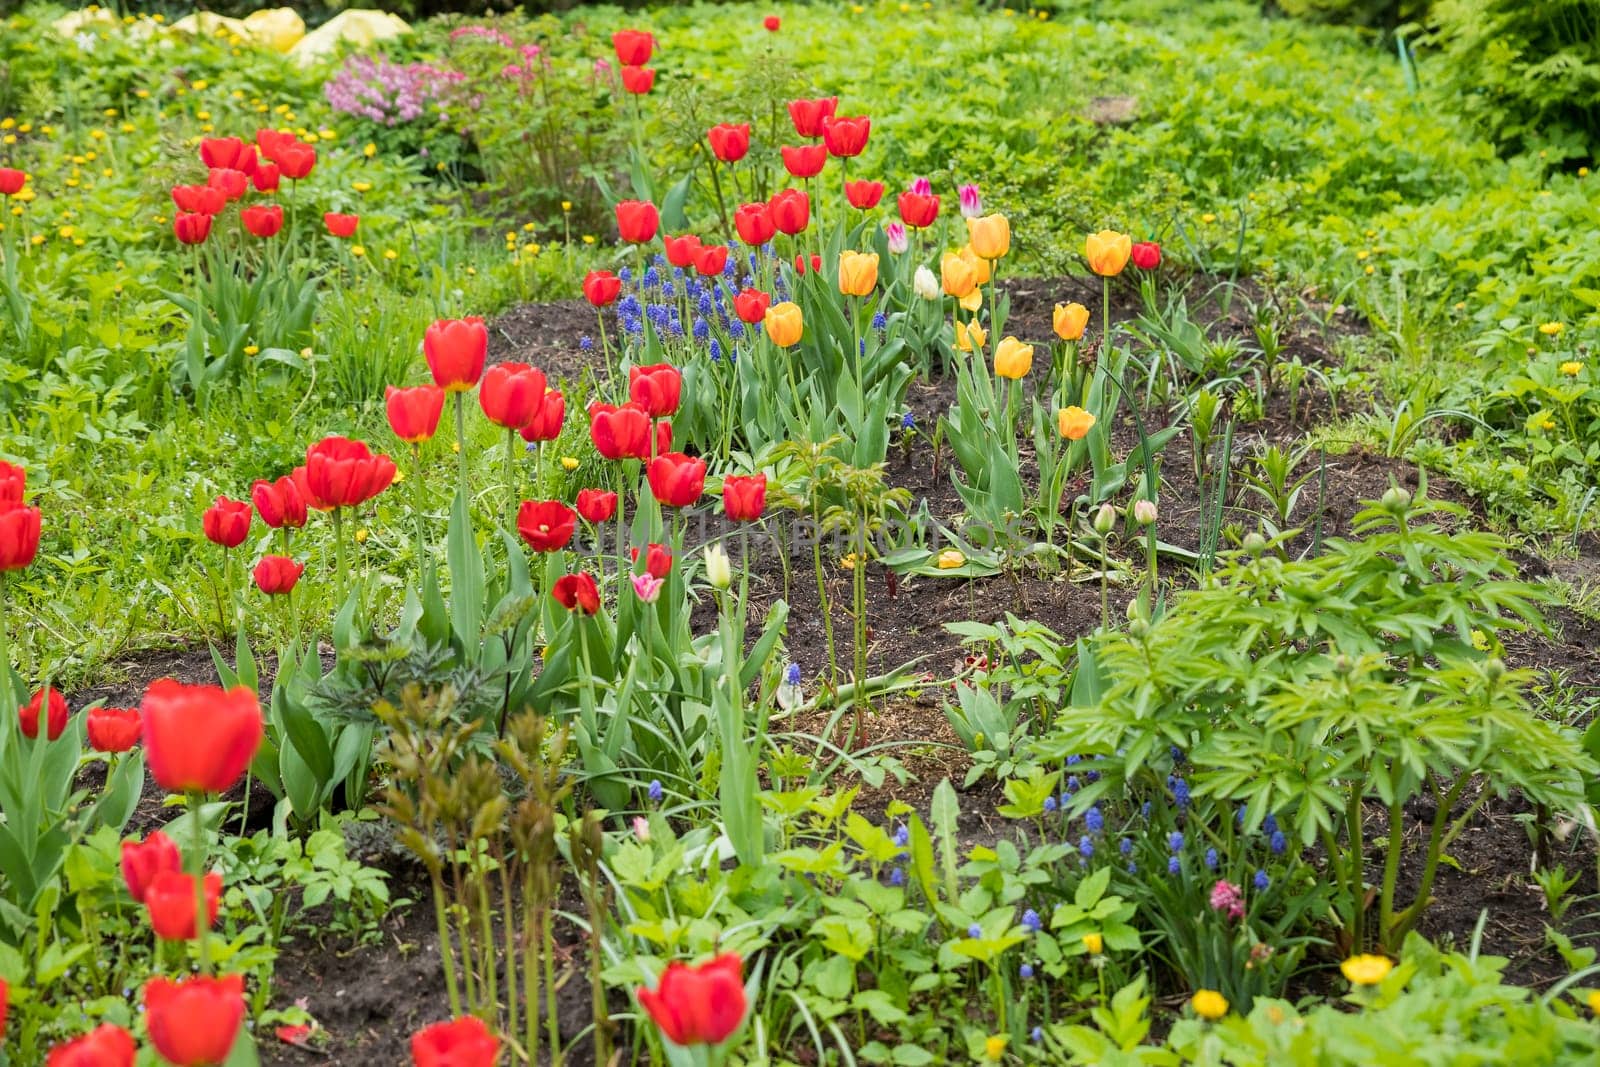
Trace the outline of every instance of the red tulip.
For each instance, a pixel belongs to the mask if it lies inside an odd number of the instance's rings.
[[[597,450],[604,458],[614,460],[626,458],[648,459],[651,453],[650,416],[643,408],[630,403],[620,407],[596,403],[589,408],[591,438]]]
[[[664,507],[686,507],[696,502],[703,492],[706,470],[706,461],[680,452],[670,452],[658,456],[649,463],[647,477],[653,495]]]
[[[802,179],[808,179],[820,173],[828,157],[827,148],[822,145],[805,145],[803,146],[781,146],[780,152],[785,168],[792,176]]]
[[[1134,244],[1131,249],[1130,258],[1137,268],[1148,271],[1157,268],[1161,261],[1161,248],[1156,242],[1140,242]]]
[[[858,156],[864,150],[869,137],[871,120],[868,116],[848,117],[829,116],[823,120],[822,126],[824,142],[829,153],[836,157],[846,158]]]
[[[284,221],[284,212],[282,207],[277,205],[254,205],[244,208],[240,213],[241,221],[248,232],[259,238],[269,238],[280,232]]]
[[[643,243],[651,241],[656,235],[659,225],[659,213],[654,204],[648,201],[627,200],[617,203],[615,211],[620,239],[629,243]]]
[[[481,408],[491,423],[510,429],[519,429],[532,420],[542,402],[547,386],[545,374],[525,363],[507,362],[490,367],[483,378],[479,396]]]
[[[704,1044],[715,1045],[726,1040],[738,1030],[746,1012],[746,996],[742,979],[742,962],[737,954],[728,953],[693,968],[677,961],[669,965],[654,990],[642,987],[635,992],[639,1002],[669,1041],[681,1046]]]
[[[565,409],[564,395],[559,391],[549,391],[545,395],[537,411],[529,422],[520,429],[520,433],[524,440],[530,442],[538,442],[558,439],[564,425]]]
[[[41,715],[45,718],[46,739],[53,742],[60,737],[69,722],[70,712],[64,696],[55,687],[46,687],[35,692],[30,700],[19,708],[20,729],[24,736],[34,740],[38,737]]]
[[[305,179],[313,170],[317,160],[316,148],[297,140],[292,139],[276,149],[274,160],[279,166],[282,176],[294,180]]]
[[[665,546],[658,543],[649,543],[644,553],[645,573],[657,579],[664,580],[670,572],[673,562],[673,556]],[[631,550],[631,558],[636,564],[640,557],[640,550],[636,547]]]
[[[687,234],[678,237],[664,236],[663,241],[668,262],[675,268],[688,268],[693,266],[697,255],[701,247],[701,241],[696,235]]]
[[[581,573],[564,575],[557,580],[552,589],[552,597],[569,611],[578,611],[586,615],[593,615],[598,611],[600,604],[599,592],[594,578],[589,574]]]
[[[386,455],[372,453],[365,443],[338,436],[330,436],[307,448],[305,486],[311,492],[308,502],[326,507],[357,506],[375,497],[391,484],[397,471],[394,462]]]
[[[802,254],[797,254],[794,261],[796,272],[801,275],[806,274],[808,269],[813,272],[820,272],[822,260],[820,254],[812,254],[808,259]]]
[[[772,216],[776,229],[788,235],[795,235],[805,230],[809,223],[809,198],[804,191],[792,189],[784,189],[775,194],[769,203]]]
[[[88,743],[93,750],[104,753],[118,753],[131,750],[138,741],[142,731],[142,721],[136,709],[103,707],[91,709],[85,714]]]
[[[779,16],[773,15],[768,15],[763,20],[763,27],[770,32],[776,32],[780,29],[781,23]]]
[[[258,480],[252,486],[251,495],[256,511],[269,528],[299,528],[305,526],[307,519],[307,503],[294,479],[288,475],[274,481]]]
[[[191,940],[197,938],[195,877],[181,871],[166,871],[155,876],[147,886],[143,900],[152,927],[158,938],[170,941]],[[222,884],[221,874],[208,871],[203,880],[206,905],[206,930],[214,926],[219,909]]]
[[[648,31],[626,29],[613,33],[612,42],[617,56],[621,64],[626,67],[634,67],[641,66],[650,60],[655,42],[652,34]]]
[[[261,155],[270,160],[276,160],[285,147],[298,143],[298,139],[292,134],[272,129],[264,128],[258,130],[255,139]]]
[[[655,455],[660,455],[672,450],[672,429],[671,422],[666,419],[661,419],[655,423]]]
[[[17,169],[0,167],[0,194],[9,197],[14,196],[22,190],[27,180],[27,174],[23,171]]]
[[[769,207],[766,203],[746,203],[737,209],[734,218],[735,227],[742,241],[751,246],[760,246],[771,240],[776,230]]]
[[[259,589],[267,595],[285,595],[291,593],[304,571],[304,566],[287,557],[279,555],[266,555],[253,569],[253,578]]]
[[[294,469],[289,476],[297,492],[307,508],[325,512],[333,511],[334,505],[314,495],[307,478],[307,467],[303,464]]]
[[[621,279],[610,271],[589,271],[582,282],[582,290],[585,297],[592,306],[601,308],[614,303],[620,294],[622,284]]]
[[[174,234],[181,243],[189,245],[197,245],[203,243],[209,235],[212,223],[212,215],[200,213],[179,213],[174,220]]]
[[[221,192],[227,201],[231,202],[244,196],[249,186],[248,175],[241,171],[227,168],[220,168],[209,171],[207,184]]]
[[[651,418],[659,418],[673,414],[678,409],[680,402],[682,381],[680,372],[670,364],[660,363],[652,365],[631,367],[629,374],[629,389],[631,402],[643,409]]]
[[[788,105],[789,114],[798,135],[804,138],[817,138],[823,136],[823,121],[835,113],[838,103],[838,97],[792,100]]]
[[[226,205],[226,199],[221,190],[208,184],[174,186],[170,192],[179,212],[204,214],[213,216],[220,213]]]
[[[939,197],[906,191],[899,194],[898,201],[899,212],[906,225],[916,228],[927,228],[936,221],[939,210]]]
[[[411,1049],[414,1067],[496,1067],[500,1044],[480,1018],[468,1015],[450,1021],[433,1024],[417,1032],[411,1039]]]
[[[130,895],[136,902],[143,903],[149,886],[156,876],[165,872],[181,871],[181,854],[176,844],[162,831],[157,830],[147,835],[143,842],[124,841],[121,846],[121,870]]]
[[[0,572],[20,570],[32,564],[37,554],[41,528],[41,512],[38,508],[18,506],[0,506]]]
[[[845,181],[844,188],[847,200],[851,206],[860,210],[871,210],[880,202],[885,190],[884,182],[860,180],[858,181]]]
[[[407,388],[387,387],[385,395],[387,418],[392,431],[399,439],[408,443],[416,444],[432,439],[437,431],[446,394],[444,390],[433,384]]]
[[[0,510],[4,510],[22,505],[26,484],[26,473],[24,469],[0,459]]]
[[[241,501],[235,501],[219,494],[214,505],[203,513],[202,520],[204,534],[209,540],[227,549],[238,547],[247,538],[252,519],[251,504]]]
[[[105,1023],[88,1033],[52,1048],[46,1060],[46,1067],[134,1067],[137,1045],[129,1032],[111,1023]]]
[[[242,685],[226,691],[216,686],[186,685],[169,678],[153,682],[145,693],[141,707],[148,766],[153,777],[167,792],[224,792],[233,786],[244,772],[261,741],[265,729],[256,692]]]
[[[323,216],[326,229],[330,235],[339,238],[348,238],[353,236],[356,231],[359,221],[359,216],[354,214],[343,214],[328,212]]]
[[[596,524],[607,521],[616,514],[618,503],[617,493],[593,488],[586,488],[579,491],[576,500],[576,509],[579,515],[589,523]]]
[[[236,170],[246,174],[252,173],[258,163],[255,147],[236,137],[203,138],[199,151],[201,161],[210,169],[226,168]]]
[[[767,479],[764,472],[753,476],[743,476],[729,475],[724,478],[723,485],[724,510],[727,517],[733,522],[748,522],[760,518],[765,506]]]
[[[483,373],[488,341],[487,329],[482,318],[470,317],[462,319],[439,320],[430,325],[425,333],[424,346],[425,355],[436,384],[448,392],[468,391],[476,386]]]
[[[560,501],[551,500],[535,501],[522,501],[517,518],[518,533],[534,552],[548,552],[561,550],[571,542],[575,529],[577,514]]]
[[[252,183],[257,191],[262,193],[275,192],[280,188],[281,170],[277,163],[263,162],[258,164],[254,172],[251,176]]]
[[[703,246],[697,254],[695,265],[696,271],[703,276],[713,277],[722,273],[728,261],[729,249],[727,245],[715,245],[713,246]]]
[[[716,158],[724,162],[731,163],[737,162],[746,156],[750,148],[751,128],[749,123],[735,124],[724,123],[712,127],[707,134],[709,143]]]
[[[226,1061],[234,1044],[245,1013],[242,976],[236,974],[216,978],[197,976],[176,982],[164,977],[154,977],[147,982],[144,992],[149,1040],[158,1052],[175,1067],[216,1067]]]
[[[632,66],[624,66],[620,73],[621,82],[625,92],[636,95],[648,94],[652,90],[655,79],[656,72],[653,68]]]
[[[771,304],[771,296],[764,291],[748,288],[743,290],[734,297],[733,304],[736,315],[744,323],[754,325],[763,322],[766,312]]]

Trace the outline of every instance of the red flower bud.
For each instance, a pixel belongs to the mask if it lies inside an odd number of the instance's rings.
[[[703,492],[706,470],[706,461],[680,452],[669,452],[658,456],[649,463],[647,477],[653,496],[665,507],[686,507],[696,502]]]
[[[881,200],[885,190],[884,182],[860,180],[858,181],[845,181],[844,188],[847,200],[851,206],[860,210],[869,210],[875,207]]]
[[[767,479],[764,472],[753,476],[727,475],[723,481],[723,498],[725,514],[732,522],[749,522],[760,518],[765,506]]]
[[[640,988],[635,992],[639,1002],[669,1041],[681,1046],[721,1044],[735,1033],[743,1021],[747,1006],[740,956],[729,952],[694,968],[676,961],[668,965],[655,989]]]
[[[916,228],[926,228],[932,225],[937,219],[939,211],[939,197],[907,191],[899,194],[898,201],[899,212],[906,225]]]
[[[588,523],[595,524],[607,521],[616,514],[618,503],[618,495],[614,492],[591,488],[586,488],[579,491],[576,500],[576,510]]]
[[[200,213],[179,213],[174,220],[174,234],[181,243],[189,245],[197,245],[203,243],[209,235],[212,223],[212,215]]]
[[[414,444],[432,439],[437,431],[446,394],[444,390],[433,384],[407,388],[387,387],[385,396],[388,421],[392,431],[400,440]]]
[[[866,116],[850,117],[828,116],[822,123],[823,137],[828,153],[836,157],[848,158],[860,155],[867,143],[870,132],[870,118]]]
[[[622,284],[620,278],[609,271],[589,271],[582,282],[582,290],[585,297],[592,306],[599,308],[607,306],[614,302],[620,294]]]
[[[620,240],[630,243],[644,243],[653,240],[659,228],[659,213],[655,205],[648,201],[626,200],[618,203],[615,208],[615,212]]]
[[[101,707],[90,709],[85,716],[87,737],[90,746],[93,750],[104,753],[118,753],[128,751],[138,742],[142,731],[142,721],[137,709]]]
[[[153,930],[158,938],[169,941],[192,940],[198,936],[196,925],[196,892],[194,876],[175,870],[158,873],[146,887],[143,901]],[[219,911],[222,882],[221,874],[208,871],[203,880],[207,914],[205,920],[207,931],[214,925]]]
[[[565,404],[563,394],[559,391],[547,391],[542,402],[530,421],[520,429],[520,433],[525,441],[532,442],[554,440],[559,437],[563,426],[565,414]]]
[[[246,538],[252,521],[252,509],[249,503],[232,500],[219,494],[214,505],[203,513],[202,520],[204,534],[211,541],[227,549],[238,547]]]
[[[629,375],[630,399],[652,418],[659,418],[673,414],[678,408],[680,402],[682,381],[680,372],[670,364],[660,363],[652,365],[631,368]]]
[[[652,90],[655,79],[656,72],[653,68],[634,66],[624,66],[620,73],[621,82],[624,89],[627,93],[638,95],[648,94]]]
[[[483,320],[477,316],[462,319],[438,320],[429,326],[424,336],[424,352],[436,384],[448,392],[467,391],[476,386],[483,373],[487,350],[487,330]]]
[[[288,475],[274,481],[258,480],[252,486],[251,497],[257,512],[269,528],[299,528],[305,526],[308,515],[307,503],[294,479]]]
[[[1161,248],[1156,242],[1140,242],[1133,245],[1131,249],[1130,258],[1137,268],[1148,271],[1157,268],[1161,261]]]
[[[168,678],[151,683],[141,703],[148,768],[159,785],[169,792],[225,792],[240,779],[262,740],[264,725],[257,694],[243,685],[226,691],[217,686],[185,685]]]
[[[748,245],[759,246],[771,240],[776,231],[769,207],[766,203],[746,203],[737,209],[734,218],[735,227],[741,240]]]
[[[304,571],[304,566],[287,557],[278,555],[267,555],[253,568],[253,578],[259,589],[267,595],[286,595],[292,591]]]
[[[733,302],[736,315],[744,323],[754,325],[763,322],[767,310],[771,304],[771,296],[764,291],[746,288],[736,295]]]
[[[795,235],[806,229],[809,223],[809,198],[804,191],[792,189],[784,189],[775,194],[768,203],[776,229],[788,235]]]
[[[141,844],[126,840],[121,846],[121,870],[130,895],[137,902],[143,903],[149,885],[158,874],[181,870],[181,856],[177,845],[160,830],[150,833]]]
[[[670,265],[679,268],[692,268],[701,246],[701,240],[695,235],[688,234],[676,237],[664,236],[663,241],[666,256]]]
[[[196,976],[180,981],[159,977],[150,979],[145,986],[145,1015],[150,1042],[161,1055],[175,1067],[213,1067],[228,1059],[244,1016],[243,977],[236,974],[215,978]]]
[[[716,158],[724,162],[731,163],[738,161],[746,156],[750,148],[751,128],[748,123],[736,124],[723,123],[712,127],[708,132],[708,140]]]
[[[20,728],[24,736],[34,740],[38,737],[41,717],[45,720],[46,740],[55,741],[61,736],[69,722],[70,711],[64,696],[55,687],[46,687],[35,692],[29,701],[21,706],[18,711]]]
[[[817,138],[823,136],[823,121],[834,114],[838,104],[838,97],[803,99],[791,101],[788,105],[788,111],[797,134],[804,138]]]
[[[552,589],[552,597],[569,611],[578,611],[586,615],[593,615],[598,611],[600,603],[599,592],[594,578],[586,573],[564,575],[557,580]]]
[[[822,145],[806,145],[802,146],[781,146],[780,153],[786,170],[795,178],[808,179],[820,173],[828,157],[827,148]]]
[[[259,238],[269,238],[280,232],[284,221],[284,212],[282,207],[277,205],[253,205],[242,210],[240,214],[241,221],[248,232]]]
[[[329,234],[337,238],[348,238],[353,236],[356,231],[359,221],[359,216],[354,214],[342,214],[329,212],[324,214],[324,223]]]
[[[653,35],[647,31],[625,29],[612,34],[612,43],[620,63],[627,68],[641,66],[650,60],[654,46]]]
[[[304,489],[309,492],[308,504],[328,508],[359,505],[375,497],[391,484],[397,471],[394,462],[386,455],[372,453],[365,443],[338,436],[330,436],[308,448],[305,472]]]
[[[479,394],[480,406],[490,421],[507,429],[519,429],[532,420],[543,400],[547,387],[545,374],[525,363],[507,362],[492,366],[484,375]]]

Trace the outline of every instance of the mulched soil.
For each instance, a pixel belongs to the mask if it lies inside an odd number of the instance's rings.
[[[404,1063],[406,1038],[415,1028],[448,1015],[427,887],[414,867],[390,854],[366,857],[393,872],[396,892],[420,903],[385,916],[381,943],[353,950],[304,935],[282,947],[275,983],[275,1004],[303,1000],[330,1040],[311,1051],[263,1041],[263,1064],[373,1064]],[[1040,621],[1069,641],[1096,628],[1101,618],[1098,582],[1023,573],[970,580],[890,576],[875,566],[868,574],[869,662],[875,674],[912,662],[931,679],[959,671],[965,651],[944,624],[960,620],[999,621],[1009,614]],[[1543,897],[1531,878],[1533,847],[1526,808],[1514,799],[1489,802],[1451,849],[1422,932],[1464,944],[1487,909],[1486,950],[1512,957],[1511,978],[1533,984],[1549,983],[1567,971],[1545,944]],[[932,685],[875,709],[858,744],[887,744],[914,777],[862,792],[868,812],[896,798],[925,809],[932,788],[946,776],[960,783],[969,763],[942,712],[943,687]],[[1308,548],[1314,531],[1323,538],[1348,533],[1354,512],[1394,484],[1417,489],[1418,471],[1405,462],[1356,450],[1344,455],[1311,456],[1302,472],[1323,463],[1291,521],[1306,531],[1292,548]],[[597,332],[594,311],[582,300],[520,306],[491,323],[491,360],[530,361],[555,379],[576,379],[596,364],[575,342]],[[1511,635],[1506,648],[1512,665],[1561,669],[1570,685],[1600,690],[1600,622],[1559,606],[1550,613],[1552,633]],[[825,628],[807,549],[791,558],[787,652],[811,681],[826,675]],[[209,653],[183,650],[147,653],[120,665],[116,679],[73,695],[74,707],[93,699],[132,704],[149,681],[169,674],[190,681],[215,680]],[[1188,443],[1179,437],[1162,465],[1161,538],[1189,550],[1196,549],[1202,504],[1190,465]],[[1008,332],[1041,339],[1049,336],[1051,308],[1059,300],[1076,299],[1098,310],[1099,289],[1083,279],[1004,280],[1012,299]],[[945,521],[961,510],[947,473],[950,459],[919,445],[891,451],[887,476]],[[1234,455],[1293,445],[1330,412],[1327,397],[1317,395],[1290,419],[1284,394],[1276,393],[1262,421],[1238,427]],[[989,842],[1013,830],[993,812],[1000,791],[986,779],[963,796],[962,839]],[[1600,577],[1600,541],[1589,537],[1574,557],[1551,562],[1518,554],[1516,562],[1527,577],[1556,576],[1575,583]],[[840,663],[848,666],[851,654],[851,572],[827,558],[826,578]],[[587,988],[570,927],[561,942],[572,977],[562,995],[562,1032],[572,1036],[587,1022]],[[1254,337],[1239,300],[1225,316],[1208,296],[1191,296],[1191,315],[1215,337]],[[764,551],[753,563],[751,590],[755,620],[786,590],[778,553]],[[1286,354],[1310,365],[1329,362],[1332,338],[1323,328],[1296,322],[1285,333]],[[1576,892],[1595,893],[1593,851],[1582,831],[1550,846],[1550,859],[1586,873]],[[914,383],[907,402],[921,426],[931,426],[952,400],[950,381]],[[1480,524],[1483,515],[1463,493],[1436,477],[1428,478],[1429,495],[1463,505]],[[170,813],[151,792],[134,820],[138,830],[159,825]],[[1224,519],[1248,531],[1258,521],[1247,497],[1233,498]],[[1119,319],[1137,314],[1138,295],[1121,290],[1114,303]],[[1193,582],[1188,570],[1173,564],[1162,568],[1163,581],[1177,587]],[[1407,835],[1424,833],[1429,812],[1408,812]],[[1125,581],[1112,589],[1113,611],[1122,612],[1130,595]],[[773,727],[815,733],[823,723],[807,719]],[[1415,885],[1419,873],[1409,863],[1401,872],[1402,890]],[[261,798],[252,797],[252,821],[265,825]],[[1569,917],[1569,928],[1588,931],[1596,923]],[[1368,817],[1380,827],[1385,815],[1376,809]]]

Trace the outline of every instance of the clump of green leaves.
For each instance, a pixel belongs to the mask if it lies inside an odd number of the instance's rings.
[[[1192,795],[1245,806],[1243,827],[1252,833],[1274,812],[1291,840],[1321,845],[1333,884],[1342,948],[1398,947],[1427,907],[1441,856],[1488,798],[1513,791],[1558,810],[1575,810],[1596,767],[1571,730],[1532,715],[1528,701],[1529,672],[1509,669],[1495,653],[1497,631],[1542,626],[1539,605],[1549,594],[1515,578],[1502,540],[1480,532],[1446,532],[1427,518],[1459,510],[1394,488],[1355,519],[1356,539],[1331,541],[1323,556],[1288,563],[1258,536],[1199,589],[1179,595],[1159,621],[1134,620],[1127,633],[1104,640],[1097,649],[1098,669],[1109,682],[1099,701],[1063,709],[1039,749],[1049,760],[1077,754],[1102,776],[1074,797],[1075,811],[1129,787],[1161,796],[1174,752],[1188,755]],[[1399,900],[1398,873],[1406,852],[1418,848],[1413,835],[1388,832],[1380,871],[1367,871],[1368,805],[1386,810],[1389,826],[1399,829],[1414,798],[1427,809],[1420,885],[1411,901]],[[1368,874],[1374,878],[1376,914],[1369,923]]]

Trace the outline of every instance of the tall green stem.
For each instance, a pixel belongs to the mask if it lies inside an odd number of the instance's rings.
[[[1100,357],[1102,361],[1109,358],[1110,350],[1111,328],[1109,293],[1110,281],[1109,276],[1102,276],[1102,320],[1101,325],[1102,343]]]
[[[0,570],[0,716],[8,715],[17,709],[10,706],[13,693],[11,683],[12,671],[10,657],[7,614],[7,579],[6,572]]]
[[[335,532],[336,550],[336,567],[338,598],[339,607],[335,610],[342,610],[343,604],[348,594],[348,585],[347,564],[343,530],[343,508],[335,507],[331,513]]]
[[[464,405],[464,393],[458,390],[454,392],[455,418],[459,474],[459,487],[465,491],[468,486],[468,465]]]
[[[194,926],[199,949],[199,970],[202,975],[210,975],[210,966],[208,946],[209,918],[205,893],[205,839],[202,815],[203,793],[191,790],[188,796],[192,828],[192,849],[191,866],[195,888],[195,907]],[[243,802],[248,806],[248,795]]]
[[[455,968],[454,949],[445,910],[445,891],[441,875],[436,870],[432,875],[435,915],[441,958],[452,1016],[460,1016],[462,1009]]]
[[[517,492],[515,482],[515,449],[518,432],[514,429],[508,429],[507,434],[504,467],[504,481],[506,496],[506,534],[515,538],[516,528]]]
[[[426,499],[420,443],[413,443],[412,485],[413,507],[417,538],[417,555],[419,571],[426,566],[426,539],[424,523],[424,515]]]

